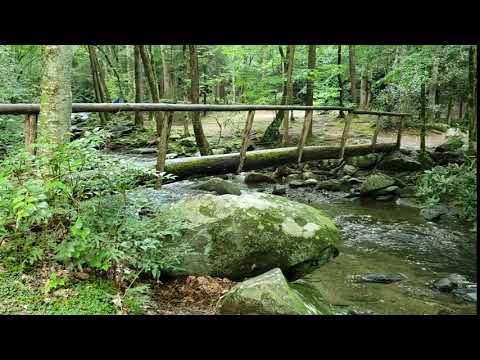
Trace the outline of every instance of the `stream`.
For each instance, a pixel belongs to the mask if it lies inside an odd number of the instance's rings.
[[[331,192],[309,188],[289,188],[287,197],[293,200],[306,203],[322,210],[331,218],[341,231],[343,240],[340,246],[340,255],[301,280],[317,289],[325,300],[337,309],[347,308],[355,313],[368,314],[476,314],[476,304],[469,303],[450,293],[442,293],[430,287],[432,282],[451,273],[457,273],[465,276],[468,281],[477,282],[476,233],[471,231],[472,224],[446,218],[438,222],[429,222],[419,215],[419,208],[396,205],[393,201],[383,202],[371,200],[345,198],[345,193]],[[185,180],[163,185],[161,191],[152,191],[155,203],[164,205],[203,192],[190,187],[198,180]],[[406,276],[405,280],[389,284],[367,283],[356,283],[351,280],[352,275],[361,273],[400,273]],[[271,191],[272,185],[258,185],[249,187],[243,183],[240,175],[234,181],[238,182],[245,191]],[[143,158],[137,165],[144,166],[152,160]],[[131,163],[136,161],[126,156],[122,159]]]

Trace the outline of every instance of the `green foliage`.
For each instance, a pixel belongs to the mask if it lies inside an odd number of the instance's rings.
[[[181,246],[166,246],[177,238],[182,225],[171,221],[141,221],[139,199],[132,203],[127,202],[127,192],[143,183],[153,182],[160,178],[172,177],[164,173],[158,174],[154,171],[131,168],[119,162],[105,158],[98,149],[104,144],[108,137],[107,132],[95,130],[83,138],[62,146],[49,155],[36,158],[24,152],[15,153],[0,163],[0,242],[5,244],[1,248],[2,253],[16,258],[20,263],[30,266],[48,257],[64,263],[72,268],[82,269],[86,266],[105,271],[117,266],[132,267],[159,277],[162,270],[175,266],[187,249]]]
[[[460,212],[461,217],[469,220],[476,219],[477,191],[476,164],[473,163],[469,165],[465,164],[460,165],[456,164],[450,164],[447,166],[438,166],[430,170],[426,170],[419,180],[417,186],[417,194],[424,203],[426,207],[430,207],[441,202],[450,202],[457,207]]]

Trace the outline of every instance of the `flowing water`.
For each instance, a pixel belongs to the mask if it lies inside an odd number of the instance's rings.
[[[452,294],[439,292],[431,287],[431,282],[451,273],[457,273],[466,276],[469,281],[477,282],[476,233],[471,231],[472,224],[453,219],[431,222],[424,220],[419,214],[419,208],[395,205],[395,202],[383,202],[368,200],[344,198],[346,194],[321,191],[308,188],[289,189],[288,197],[321,209],[334,221],[341,231],[343,240],[340,249],[340,255],[328,263],[302,279],[305,283],[316,288],[327,302],[334,305],[337,310],[347,309],[356,313],[391,314],[476,314],[476,304],[468,303]],[[202,192],[191,188],[196,181],[186,180],[164,185],[160,191],[153,191],[149,198],[158,204],[167,204]],[[406,276],[405,280],[389,284],[357,283],[351,281],[351,276],[359,273],[400,273]],[[126,155],[122,160],[144,166],[152,161],[151,157],[139,156],[133,160],[130,155]],[[270,191],[270,185],[250,188],[242,184],[244,191]]]

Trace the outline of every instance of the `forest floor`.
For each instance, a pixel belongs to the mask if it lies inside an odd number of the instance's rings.
[[[223,140],[242,137],[246,116],[246,112],[212,112],[201,118],[205,134],[211,145],[217,144],[220,133],[220,124],[222,128],[221,136]],[[314,113],[312,130],[314,136],[310,143],[312,145],[332,145],[339,144],[342,135],[344,124],[343,120],[338,118],[337,112]],[[348,144],[370,144],[374,129],[375,116],[365,115],[359,115],[352,123],[350,137]],[[275,111],[256,111],[253,124],[253,130],[258,134],[262,134],[275,117]],[[293,143],[297,143],[302,130],[304,115],[304,111],[293,111],[295,121],[290,123],[290,133]],[[419,130],[411,129],[405,129],[402,138],[402,148],[420,148]],[[426,138],[427,147],[440,145],[446,141],[446,134],[435,131],[429,131]],[[396,142],[397,131],[385,130],[379,134],[377,143]],[[183,124],[182,120],[176,120],[171,128],[183,134]],[[194,134],[190,125],[190,134]]]

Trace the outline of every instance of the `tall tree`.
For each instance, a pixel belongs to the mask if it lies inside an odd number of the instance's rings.
[[[349,45],[349,68],[350,72],[351,90],[352,101],[356,107],[357,105],[358,107],[359,103],[357,93],[357,84],[356,63],[355,46],[353,45]]]
[[[110,103],[111,101],[105,81],[104,73],[100,63],[98,59],[95,46],[91,45],[86,46],[88,49],[91,69],[93,84],[95,92],[96,101],[99,103]],[[105,112],[99,113],[100,119],[103,125],[111,121],[111,117],[109,113]]]
[[[142,62],[139,47],[138,45],[134,45],[134,58],[135,86],[135,103],[139,103],[143,102],[145,89],[144,88],[144,82]],[[136,111],[135,114],[135,126],[138,128],[143,128],[145,119],[145,112]]]
[[[469,91],[468,96],[468,144],[468,150],[471,154],[475,153],[475,146],[476,138],[475,140],[476,118],[476,101],[474,98],[476,94],[475,88],[476,60],[475,58],[476,50],[475,46],[471,45],[468,50],[468,87]]]
[[[41,83],[40,111],[38,121],[38,143],[40,147],[37,152],[41,155],[45,155],[50,153],[52,145],[57,146],[65,143],[69,141],[69,133],[71,121],[72,100],[71,81],[71,75],[74,46],[68,45],[43,45],[42,60],[43,65]]]
[[[421,152],[422,156],[425,156],[426,152],[426,106],[425,85],[422,81],[421,85],[420,102],[421,106],[420,117],[421,124],[420,143]]]
[[[306,84],[306,106],[313,106],[314,81],[314,71],[316,67],[316,45],[308,45],[308,69],[309,71]],[[311,138],[313,134],[312,123],[311,121],[310,124],[307,135],[307,139]]]
[[[199,77],[198,56],[197,49],[196,45],[189,45],[190,67],[191,89],[191,93],[190,98],[192,103],[199,104]],[[197,145],[202,156],[203,155],[207,155],[210,153],[209,146],[208,142],[205,136],[202,125],[200,119],[200,113],[195,111],[192,115],[192,123],[196,140]]]
[[[339,68],[339,72],[337,76],[339,89],[339,106],[343,108],[343,100],[344,94],[343,81],[342,76]],[[342,64],[342,50],[341,45],[338,45],[337,60],[337,65],[340,67]],[[340,110],[339,113],[339,118],[344,118],[345,116],[342,110]]]
[[[287,80],[286,89],[287,87],[286,104],[288,105],[293,103],[293,86],[292,79],[294,60],[295,49],[295,45],[288,45],[288,53],[287,76]],[[288,131],[289,133],[289,120],[290,112],[285,110],[284,114],[282,143],[284,146],[288,145],[289,139],[288,141],[289,136]]]
[[[433,123],[434,121],[436,110],[436,100],[437,96],[438,80],[439,64],[440,56],[439,51],[440,47],[437,47],[433,55],[434,56],[431,74],[431,79],[429,92],[428,111],[428,120]]]
[[[135,46],[133,45],[126,45],[127,51],[127,58],[128,80],[128,92],[127,97],[129,102],[135,99],[136,90],[135,87],[136,82],[135,71]]]

